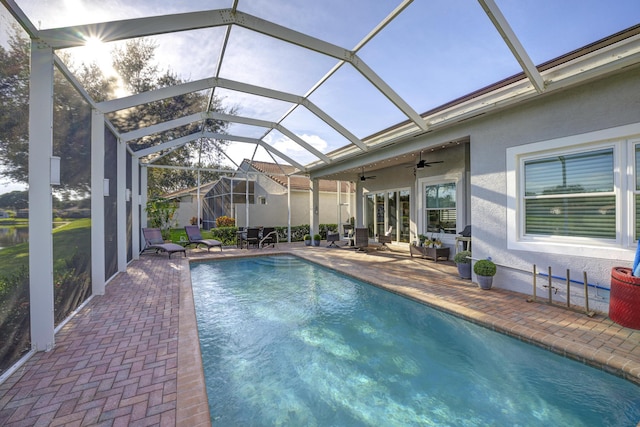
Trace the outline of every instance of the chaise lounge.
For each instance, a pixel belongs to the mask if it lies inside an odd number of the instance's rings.
[[[200,244],[207,246],[207,250],[209,251],[211,247],[219,247],[222,252],[222,244],[220,241],[213,239],[203,239],[200,231],[199,227],[194,225],[190,225],[185,227],[185,231],[187,235],[188,241],[187,246],[194,244],[197,249]]]
[[[183,246],[173,243],[165,243],[162,237],[161,230],[158,228],[144,228],[142,229],[145,242],[145,246],[142,252],[149,250],[155,250],[155,253],[163,252],[167,252],[170,258],[173,253],[178,252],[182,252],[186,258],[186,250]]]

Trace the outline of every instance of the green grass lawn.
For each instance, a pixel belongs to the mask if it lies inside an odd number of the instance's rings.
[[[53,239],[54,269],[62,267],[65,259],[77,252],[82,253],[90,253],[91,243],[90,218],[80,219],[67,220],[61,225],[56,227],[53,231]],[[23,243],[0,250],[0,274],[4,276],[12,275],[24,267],[28,267],[28,247],[29,243]],[[30,237],[30,243],[34,244],[38,244],[38,239]],[[19,220],[21,224],[26,224],[28,220]],[[19,225],[14,219],[11,225]],[[3,220],[2,225],[6,224]]]

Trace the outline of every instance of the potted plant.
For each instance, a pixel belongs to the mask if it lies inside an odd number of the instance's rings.
[[[313,245],[315,246],[319,246],[321,241],[321,235],[319,234],[314,234],[313,239]]]
[[[486,290],[491,289],[493,277],[496,272],[496,264],[489,259],[484,259],[476,262],[473,267],[474,271],[478,277],[478,284],[480,288]]]
[[[419,242],[419,246],[425,246],[425,241],[427,241],[429,240],[427,236],[422,234],[418,234]]]
[[[305,242],[305,246],[310,246],[311,244],[311,235],[307,234],[305,234],[303,238],[304,242]]]
[[[455,254],[453,261],[456,263],[460,277],[463,279],[471,279],[471,251],[461,251]]]

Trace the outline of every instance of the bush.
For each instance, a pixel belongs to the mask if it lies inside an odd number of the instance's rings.
[[[217,218],[216,219],[216,227],[234,227],[236,226],[235,219],[227,216],[221,216]]]
[[[487,259],[477,261],[474,265],[474,271],[477,275],[482,276],[494,276],[496,273],[496,265],[491,260]]]
[[[317,242],[321,241],[322,238],[320,234],[314,234],[313,239],[315,241],[319,241]]]
[[[304,241],[310,241],[311,239],[311,235],[307,234],[305,234],[303,238]]]
[[[457,264],[468,264],[472,261],[469,259],[471,256],[471,252],[469,251],[459,251],[461,252],[456,253],[453,259],[453,261]]]

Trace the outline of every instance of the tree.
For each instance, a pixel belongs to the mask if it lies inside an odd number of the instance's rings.
[[[28,208],[28,191],[13,191],[4,194],[0,194],[0,208],[5,209],[12,209],[16,210]]]
[[[29,141],[28,135],[29,111],[29,76],[30,42],[27,36],[16,26],[12,26],[13,33],[9,34],[8,51],[0,45],[0,146],[0,162],[3,167],[0,174],[17,182],[28,183],[28,163]],[[59,192],[87,193],[90,188],[90,106],[58,70],[54,70],[53,155],[61,157],[61,185],[55,189]],[[76,70],[76,77],[92,96],[99,100],[106,99],[115,88],[115,79],[105,77],[95,64],[83,64],[78,68],[71,64],[69,56],[61,55],[62,59],[69,63],[68,67],[71,71]]]
[[[159,67],[154,63],[156,44],[146,39],[136,39],[127,42],[124,48],[114,50],[113,65],[122,79],[126,89],[133,93],[137,93],[182,84],[183,80],[169,70],[159,75]],[[174,97],[137,106],[111,115],[110,119],[120,132],[126,132],[154,124],[203,111],[207,108],[208,98],[200,93],[188,93]],[[222,141],[199,137],[199,140],[167,153],[155,161],[155,165],[172,165],[216,169],[220,168],[220,151],[227,145]],[[157,168],[149,168],[148,190],[151,197],[159,196],[182,189],[193,187],[197,184],[197,174],[194,170]],[[166,141],[204,130],[223,134],[228,124],[221,121],[207,119],[200,123],[191,124],[140,139],[129,143],[134,151],[158,145]],[[232,115],[236,112],[235,107],[225,112],[218,97],[213,97],[209,106],[210,111],[222,111]],[[201,182],[209,182],[218,178],[219,174],[211,172],[201,172]]]
[[[14,181],[28,184],[28,167],[29,61],[30,39],[15,25],[9,37],[8,49],[0,47],[0,174]],[[53,154],[61,158],[61,186],[56,189],[61,193],[89,194],[90,186],[90,106],[59,71],[54,73],[54,119]],[[183,83],[183,80],[169,70],[162,73],[154,62],[156,45],[147,39],[135,39],[126,43],[124,48],[113,50],[113,63],[126,89],[132,93],[139,93]],[[205,110],[209,98],[200,93],[189,93],[113,113],[107,116],[121,133]],[[226,146],[222,140],[202,139],[163,156],[157,163],[162,165],[197,166],[213,169],[219,168],[220,152]],[[113,98],[116,87],[116,78],[105,76],[96,63],[75,65],[68,56],[62,55],[61,59],[95,102]],[[196,173],[192,171],[175,169],[155,169],[149,181],[150,194],[161,194],[196,185]],[[200,123],[185,126],[129,143],[135,151],[205,129],[213,132],[224,133],[228,123],[214,120],[206,120]],[[211,110],[224,111],[218,98],[214,97],[209,105]],[[215,180],[218,174],[202,172],[202,182]],[[226,111],[229,115],[235,113],[235,107]]]
[[[29,80],[29,40],[16,24],[11,27],[12,33],[8,34],[8,51],[0,44],[0,160],[2,175],[14,181],[28,183],[28,118]]]
[[[166,240],[170,238],[170,229],[174,224],[174,214],[178,207],[177,201],[164,199],[160,197],[149,199],[145,207],[148,217],[148,223],[150,227],[160,229],[163,237]]]

